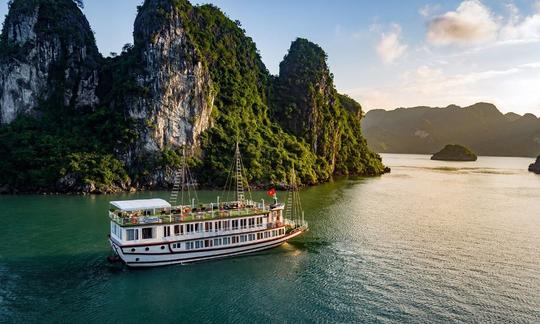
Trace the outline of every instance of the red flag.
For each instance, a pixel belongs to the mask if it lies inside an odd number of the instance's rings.
[[[270,197],[271,197],[275,196],[276,192],[275,188],[272,188],[268,190],[267,193]]]

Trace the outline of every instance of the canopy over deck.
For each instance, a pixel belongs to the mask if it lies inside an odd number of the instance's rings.
[[[141,199],[135,200],[115,201],[111,201],[110,204],[124,211],[128,211],[145,210],[150,209],[167,208],[171,208],[171,204],[166,201],[162,199],[155,198],[153,199]]]

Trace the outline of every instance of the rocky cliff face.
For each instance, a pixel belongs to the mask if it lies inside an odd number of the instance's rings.
[[[200,145],[199,135],[210,126],[210,115],[213,103],[212,84],[208,70],[195,48],[187,33],[176,2],[166,0],[146,1],[141,8],[135,22],[134,31],[135,42],[133,52],[143,69],[135,75],[137,84],[147,95],[127,98],[129,114],[135,120],[143,121],[146,126],[141,135],[145,151],[157,151],[169,147],[177,147],[185,143],[192,147]]]
[[[240,143],[249,183],[260,185],[288,183],[292,166],[303,183],[313,184],[328,180],[332,174],[378,175],[385,171],[379,156],[369,151],[360,131],[361,106],[353,100],[339,95],[333,86],[333,78],[326,64],[326,55],[320,47],[304,39],[295,40],[283,64],[278,78],[271,76],[263,63],[253,40],[247,36],[240,22],[231,20],[218,8],[212,5],[192,6],[187,0],[147,0],[139,7],[134,27],[134,44],[125,47],[119,56],[102,58],[97,51],[92,33],[83,15],[73,0],[14,0],[2,33],[0,51],[0,155],[7,158],[0,160],[0,188],[3,183],[16,190],[31,191],[111,191],[115,188],[162,188],[171,182],[172,172],[180,166],[180,146],[184,143],[196,150],[190,158],[199,183],[211,186],[221,186],[226,182],[235,143]],[[25,112],[30,118],[15,118]]]
[[[361,134],[360,121],[362,114],[361,106],[349,97],[338,94],[333,83],[333,79],[326,62],[327,57],[325,52],[317,45],[305,39],[299,38],[292,43],[288,53],[280,65],[280,75],[275,79],[272,104],[273,115],[285,129],[299,137],[304,138],[318,158],[319,169],[322,177],[328,177],[335,173],[342,174],[379,174],[385,170],[378,156],[365,149],[365,141]]]
[[[276,104],[276,115],[284,127],[296,135],[306,138],[315,152],[322,153],[329,150],[325,142],[334,140],[335,134],[334,123],[326,117],[337,109],[336,92],[334,88],[333,81],[326,62],[326,54],[319,46],[304,39],[299,38],[292,43],[288,53],[280,65],[280,72],[276,82],[276,93],[278,100]],[[324,122],[329,120],[330,124]]]
[[[95,92],[98,82],[98,63],[101,57],[96,47],[92,31],[86,19],[75,3],[70,0],[37,0],[31,1],[15,0],[11,5],[2,30],[0,52],[0,123],[11,123],[20,113],[33,114],[39,103],[52,100],[56,103],[74,107],[94,106],[99,102]]]

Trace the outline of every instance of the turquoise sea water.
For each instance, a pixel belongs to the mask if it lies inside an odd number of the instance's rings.
[[[109,225],[106,214],[109,200],[142,197],[168,197],[167,192],[149,192],[132,195],[102,196],[0,196],[0,322],[97,322],[104,323],[163,322],[389,322],[540,322],[540,176],[525,171],[530,159],[480,157],[478,161],[462,163],[430,161],[427,155],[386,155],[383,159],[393,172],[378,178],[345,179],[303,190],[301,196],[311,230],[306,235],[278,248],[254,255],[196,264],[140,270],[110,267],[105,260],[110,251],[106,241]],[[218,192],[200,192],[201,197],[214,200]]]

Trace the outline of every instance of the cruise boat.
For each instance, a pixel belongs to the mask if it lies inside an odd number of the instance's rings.
[[[287,204],[278,202],[275,189],[269,189],[268,194],[273,198],[270,203],[252,201],[248,184],[242,174],[242,163],[237,143],[233,168],[227,182],[236,186],[235,199],[231,201],[221,201],[218,196],[216,201],[204,204],[197,204],[196,191],[190,189],[191,176],[185,160],[184,150],[182,168],[175,175],[175,182],[170,200],[158,199],[141,199],[110,202],[111,206],[109,210],[110,226],[109,240],[114,254],[129,267],[148,267],[187,263],[241,255],[276,247],[306,231],[308,227],[299,199],[294,170],[291,173],[291,181]],[[175,203],[180,197],[180,204]],[[184,204],[185,198],[190,203]]]

